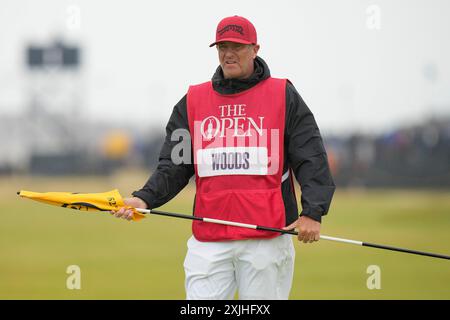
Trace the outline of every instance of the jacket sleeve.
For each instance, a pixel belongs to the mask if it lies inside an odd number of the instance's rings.
[[[157,167],[144,186],[139,190],[132,193],[133,196],[140,198],[147,203],[148,208],[152,209],[161,206],[173,198],[188,184],[189,180],[194,174],[194,168],[191,149],[191,158],[189,163],[175,164],[172,160],[171,154],[173,149],[181,140],[172,141],[171,138],[174,131],[178,129],[185,129],[190,139],[187,115],[187,104],[185,95],[174,108],[172,114],[166,127],[166,137],[159,156],[159,162]],[[191,148],[191,142],[184,143]]]
[[[301,199],[302,211],[300,216],[307,216],[321,223],[321,217],[327,214],[335,189],[335,185],[329,168],[327,156],[319,129],[313,115],[293,85],[288,82],[286,89],[286,122],[285,139],[287,139],[287,149],[288,162],[301,188]]]

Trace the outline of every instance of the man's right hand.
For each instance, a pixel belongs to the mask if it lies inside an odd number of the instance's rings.
[[[118,218],[122,218],[127,220],[129,221],[133,219],[133,210],[125,207],[121,207],[118,211],[111,211],[111,214]],[[147,209],[147,205],[142,199],[135,197],[131,197],[133,198],[125,198],[124,201],[125,205],[130,207]]]

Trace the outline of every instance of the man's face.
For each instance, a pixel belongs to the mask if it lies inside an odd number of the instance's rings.
[[[247,45],[233,42],[225,41],[226,42],[221,42],[216,45],[218,51],[220,64],[225,78],[245,79],[250,77],[254,70],[254,60],[256,57],[259,49],[259,45]]]

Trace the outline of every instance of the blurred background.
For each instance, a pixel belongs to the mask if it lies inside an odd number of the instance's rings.
[[[236,14],[249,18],[255,25],[261,46],[260,55],[268,64],[273,77],[289,77],[314,114],[324,139],[337,190],[329,215],[323,222],[323,234],[450,254],[450,59],[450,3],[444,0],[376,1],[345,0],[293,1],[249,1],[234,3],[211,1],[119,1],[3,0],[0,5],[0,290],[1,299],[40,298],[184,299],[184,277],[182,265],[190,232],[190,222],[154,217],[138,224],[128,224],[103,215],[73,214],[16,198],[15,192],[21,189],[40,191],[102,192],[118,187],[124,197],[143,185],[155,167],[165,134],[165,127],[174,106],[185,94],[189,85],[209,80],[218,65],[216,49],[207,47],[214,39],[216,25],[224,17]],[[313,245],[296,245],[298,257],[292,299],[333,299],[450,298],[450,264],[445,261],[320,242]],[[190,214],[195,191],[192,182],[180,195],[162,208]],[[81,291],[66,289],[67,265],[79,265],[83,275]],[[378,265],[382,273],[382,289],[367,289],[368,265]]]

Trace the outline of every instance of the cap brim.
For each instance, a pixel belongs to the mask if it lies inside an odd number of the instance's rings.
[[[236,38],[224,38],[209,45],[209,47],[211,47],[217,44],[217,43],[226,42],[226,41],[238,43],[245,44],[253,44],[253,43],[242,39]]]

